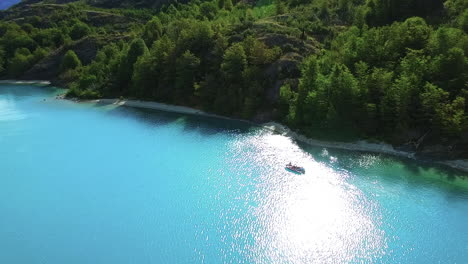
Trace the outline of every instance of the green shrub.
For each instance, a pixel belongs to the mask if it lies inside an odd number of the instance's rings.
[[[81,22],[77,22],[72,28],[70,32],[70,36],[73,40],[77,40],[83,38],[83,37],[88,35],[91,31],[91,30],[88,25],[85,24]]]
[[[70,70],[75,69],[81,66],[82,65],[80,60],[76,54],[73,50],[69,50],[65,55],[63,58],[60,68],[62,73],[63,72]]]

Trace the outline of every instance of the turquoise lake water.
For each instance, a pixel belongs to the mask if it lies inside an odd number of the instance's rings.
[[[54,99],[55,89],[16,85],[1,85],[0,90],[0,263],[45,263],[49,264],[120,263],[468,263],[468,179],[460,172],[427,164],[375,154],[350,152],[299,145],[290,139],[243,123],[129,108],[77,103]],[[303,165],[306,170],[306,175],[296,175],[285,171],[284,164],[290,161]]]

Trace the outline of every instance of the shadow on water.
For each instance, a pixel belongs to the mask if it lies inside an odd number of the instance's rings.
[[[403,183],[413,187],[426,186],[431,183],[445,189],[450,192],[468,192],[468,174],[462,172],[445,166],[426,161],[373,153],[356,151],[323,148],[311,146],[303,143],[297,142],[301,149],[313,155],[314,159],[338,171],[342,171],[356,175],[367,173],[378,175],[380,179],[394,183]],[[185,131],[191,132],[195,131],[203,135],[208,136],[223,133],[245,134],[260,130],[261,128],[251,124],[237,120],[232,120],[193,115],[188,115],[157,110],[128,107],[117,107],[108,111],[111,115],[124,116],[134,119],[149,125],[168,125],[178,121]],[[377,161],[372,164],[364,166],[360,165],[360,160],[367,156],[371,157]],[[322,153],[324,149],[328,150],[328,156]],[[337,159],[329,159],[334,156]]]
[[[239,120],[219,119],[221,118],[203,116],[168,112],[159,110],[138,108],[126,106],[121,107],[116,107],[105,111],[110,115],[122,117],[128,117],[148,125],[157,126],[162,126],[172,124],[177,122],[182,127],[184,131],[191,132],[195,131],[205,136],[215,135],[221,133],[247,134],[259,129],[260,128]],[[101,107],[105,107],[109,104],[100,104],[98,103],[94,106]]]
[[[219,119],[219,118],[177,113],[169,112],[158,110],[138,108],[128,106],[114,107],[110,104],[106,103],[95,103],[90,105],[94,107],[101,108],[111,107],[105,110],[108,114],[116,116],[132,118],[149,125],[168,125],[177,121],[185,131],[196,131],[204,135],[212,135],[220,133],[227,133],[244,134],[249,133],[259,128],[248,123],[239,120]],[[0,95],[18,100],[30,98],[38,97],[38,101],[53,99],[56,94],[64,92],[63,90],[52,86],[48,86],[29,84],[13,84],[0,84]]]
[[[462,195],[468,198],[468,174],[455,169],[428,161],[397,157],[384,154],[325,148],[312,146],[302,143],[297,143],[301,148],[311,154],[315,160],[337,171],[341,171],[359,177],[374,177],[378,180],[382,180],[389,184],[395,184],[406,185],[410,188],[425,188],[430,187],[442,189],[451,197],[453,195],[457,196]]]
[[[38,85],[28,84],[16,84],[0,84],[0,96],[9,96],[18,99],[34,96],[43,96],[49,98],[61,90],[55,87],[51,86]]]

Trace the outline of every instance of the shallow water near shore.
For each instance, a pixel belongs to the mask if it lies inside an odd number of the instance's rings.
[[[107,105],[81,104],[54,99],[57,89],[25,85],[0,85],[0,263],[287,263],[465,263],[468,258],[468,179],[465,173],[430,164],[370,153],[343,151],[299,145],[286,137],[240,122]],[[305,166],[306,175],[296,175],[285,171],[284,164],[290,161]]]

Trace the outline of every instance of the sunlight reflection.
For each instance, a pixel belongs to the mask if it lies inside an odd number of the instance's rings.
[[[260,171],[261,178],[257,188],[258,206],[253,209],[255,219],[251,219],[250,230],[255,233],[255,244],[252,248],[253,260],[257,263],[338,263],[353,261],[364,261],[368,262],[376,259],[384,253],[385,245],[384,233],[379,228],[381,217],[377,206],[367,199],[363,193],[354,186],[346,182],[348,176],[342,172],[338,173],[318,162],[309,154],[304,152],[290,139],[284,136],[261,132],[257,136],[237,141],[235,145],[238,153],[245,153],[239,159],[245,162],[253,161],[257,164],[262,164]],[[304,167],[306,171],[306,175],[297,175],[287,172],[283,166],[290,161]],[[251,153],[246,157],[245,152]]]

